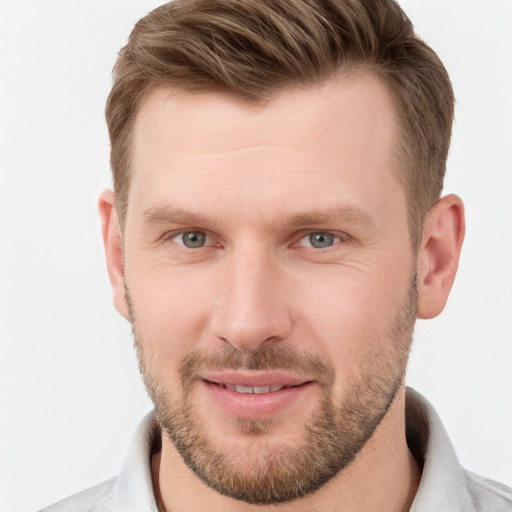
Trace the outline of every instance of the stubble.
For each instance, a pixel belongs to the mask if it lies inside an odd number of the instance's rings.
[[[276,344],[263,344],[254,352],[241,352],[230,345],[214,353],[192,351],[181,362],[179,371],[180,389],[177,397],[173,398],[166,382],[159,381],[151,364],[152,355],[147,353],[145,342],[136,322],[136,309],[126,289],[141,372],[153,403],[162,433],[170,439],[188,467],[207,485],[223,495],[252,504],[265,505],[291,501],[316,491],[351,463],[375,431],[389,409],[404,379],[413,334],[418,296],[417,277],[412,280],[405,302],[395,316],[392,326],[382,339],[366,344],[373,348],[360,357],[358,381],[350,382],[347,391],[341,400],[334,398],[335,370],[317,355],[298,353],[293,347]],[[255,420],[233,417],[233,425],[239,433],[250,438],[258,437],[258,443],[251,446],[250,439],[243,451],[218,446],[212,438],[210,429],[201,417],[193,399],[196,377],[202,372],[207,371],[241,369],[301,372],[312,376],[321,388],[321,398],[302,428],[301,442],[291,447],[285,443],[265,442],[265,435],[278,427],[274,418]]]

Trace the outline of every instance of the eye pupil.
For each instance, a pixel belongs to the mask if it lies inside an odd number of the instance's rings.
[[[189,248],[198,248],[203,246],[205,242],[206,237],[204,233],[200,232],[187,232],[182,235],[183,244]]]
[[[334,242],[334,235],[327,233],[313,233],[308,237],[312,247],[317,248],[323,248],[330,247]]]

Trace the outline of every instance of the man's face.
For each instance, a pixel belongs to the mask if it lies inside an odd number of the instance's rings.
[[[124,238],[125,284],[142,370],[166,438],[170,438],[189,466],[203,481],[223,494],[254,503],[270,503],[293,499],[316,489],[350,463],[376,429],[402,384],[416,311],[415,262],[409,237],[405,194],[395,175],[394,149],[397,135],[397,118],[389,91],[375,78],[369,75],[334,80],[317,87],[284,92],[264,106],[251,107],[219,94],[185,94],[163,89],[152,92],[138,115],[133,138],[133,171]]]

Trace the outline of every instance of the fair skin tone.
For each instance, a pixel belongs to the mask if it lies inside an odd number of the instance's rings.
[[[121,244],[111,191],[102,193],[100,204],[108,267],[117,311],[132,321],[125,294],[125,280],[129,289],[152,378],[175,401],[181,361],[194,350],[211,353],[228,346],[246,354],[268,345],[288,347],[300,354],[318,355],[333,371],[333,401],[342,403],[352,383],[359,383],[366,354],[380,354],[392,349],[383,343],[408,293],[412,276],[417,271],[419,285],[418,318],[431,318],[442,311],[454,279],[464,232],[463,205],[457,196],[447,196],[438,202],[425,222],[422,245],[416,255],[411,248],[405,193],[394,173],[393,147],[398,123],[393,101],[385,86],[372,75],[332,80],[311,88],[286,91],[260,107],[250,107],[230,97],[217,94],[193,95],[160,88],[150,95],[138,115],[134,130],[132,177],[125,231]],[[408,511],[420,480],[420,469],[407,448],[404,423],[405,393],[403,381],[385,417],[352,462],[315,492],[295,501],[261,507],[223,496],[203,483],[185,464],[171,441],[164,435],[162,449],[152,460],[154,485],[160,509],[174,512],[207,510],[214,511],[278,510],[287,511]],[[291,450],[302,442],[303,427],[317,409],[321,394],[321,384],[289,369],[279,374],[249,370],[199,376],[193,380],[191,406],[200,423],[206,425],[208,439],[222,454],[237,453],[240,471],[250,470],[258,453],[264,449]],[[301,383],[279,396],[236,393],[208,383],[208,379],[251,386],[264,386],[283,381]],[[234,419],[273,420],[261,436],[250,436]],[[191,247],[182,233],[193,233]]]

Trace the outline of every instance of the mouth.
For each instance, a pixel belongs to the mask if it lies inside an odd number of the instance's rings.
[[[224,372],[218,374],[201,376],[200,380],[207,390],[212,406],[216,406],[236,417],[251,418],[264,418],[282,412],[293,404],[305,400],[314,386],[314,381],[284,374],[266,372],[260,373]]]
[[[280,391],[283,389],[300,386],[309,382],[309,381],[299,384],[292,385],[272,384],[261,386],[249,386],[238,384],[233,384],[218,382],[211,381],[204,379],[205,381],[209,383],[237,393],[248,394],[255,394],[257,395],[273,393]]]

